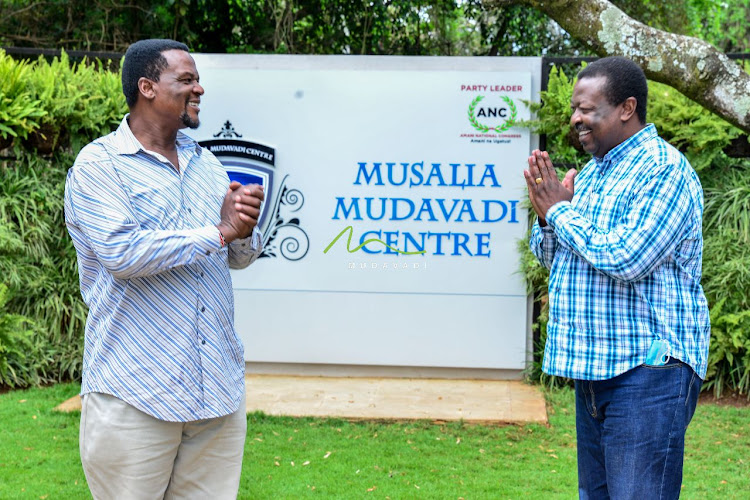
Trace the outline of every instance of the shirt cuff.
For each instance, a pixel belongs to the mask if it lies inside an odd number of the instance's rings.
[[[196,245],[201,252],[206,255],[209,255],[214,252],[221,250],[222,247],[220,234],[218,229],[214,226],[208,226],[196,229],[197,235],[197,240]]]
[[[257,252],[261,245],[261,234],[260,230],[255,226],[250,236],[243,238],[237,238],[229,244],[233,246],[248,247],[249,250],[253,252]]]

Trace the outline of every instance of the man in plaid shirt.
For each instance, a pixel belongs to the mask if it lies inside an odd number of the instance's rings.
[[[624,57],[609,57],[590,64],[579,73],[571,101],[571,122],[584,149],[594,156],[578,175],[571,169],[560,183],[547,153],[534,150],[524,174],[533,208],[538,216],[531,233],[530,249],[549,270],[549,316],[543,368],[546,373],[575,379],[579,486],[580,498],[678,498],[681,486],[685,431],[693,415],[707,364],[710,329],[707,303],[701,285],[703,195],[699,179],[684,156],[658,136],[654,124],[646,124],[647,81],[640,67]]]

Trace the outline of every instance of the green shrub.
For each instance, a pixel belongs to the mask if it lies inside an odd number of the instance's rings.
[[[554,164],[563,163],[580,167],[589,160],[589,156],[575,147],[576,141],[571,133],[570,120],[571,98],[576,79],[570,79],[559,67],[555,66],[551,69],[548,84],[548,89],[542,93],[542,100],[538,103],[533,102],[527,103],[532,111],[537,114],[537,120],[525,123],[534,131],[540,134],[545,134],[547,139],[547,149]]]
[[[750,310],[744,310],[738,313],[728,313],[724,311],[725,300],[721,299],[711,310],[711,347],[709,357],[709,366],[706,380],[705,389],[713,389],[716,396],[720,397],[724,388],[728,387],[737,391],[741,394],[750,392],[750,327]]]
[[[122,94],[119,75],[103,70],[101,63],[89,64],[85,60],[77,64],[71,62],[64,51],[60,57],[54,57],[50,63],[43,56],[34,62],[26,80],[31,96],[40,102],[46,114],[40,121],[39,129],[33,132],[27,144],[43,154],[50,154],[55,151],[70,146],[73,151],[79,150],[89,139],[107,133],[118,124],[126,109],[125,100]]]
[[[38,351],[40,382],[75,378],[80,375],[83,331],[85,309],[79,292],[75,252],[64,223],[63,196],[66,171],[73,158],[70,154],[56,153],[50,160],[31,153],[22,153],[21,157],[4,167],[0,176],[0,226],[5,234],[10,234],[5,245],[0,245],[0,275],[10,288],[13,296],[7,306],[14,312],[34,319],[39,328],[43,348]]]
[[[12,387],[23,387],[34,384],[38,384],[41,380],[37,371],[40,358],[38,344],[34,343],[35,326],[33,321],[23,316],[7,312],[6,307],[9,297],[7,285],[0,283],[0,385]],[[0,234],[0,242],[4,236]]]
[[[31,94],[28,89],[26,81],[30,73],[30,66],[22,61],[16,61],[0,49],[0,150],[10,145],[13,139],[17,137],[26,138],[30,132],[39,126],[38,122],[46,113],[41,106],[41,101],[32,99]]]
[[[703,389],[713,389],[718,396],[724,388],[750,394],[750,252],[750,160],[729,158],[723,151],[742,132],[669,87],[655,82],[649,82],[648,121],[653,122],[662,137],[684,152],[701,178],[705,196],[704,229],[703,287],[711,308],[712,329],[707,379]],[[548,91],[542,92],[541,103],[531,103],[530,107],[537,113],[537,120],[526,123],[532,130],[547,135],[547,148],[556,163],[582,165],[591,157],[575,148],[575,142],[569,133],[570,101],[575,81],[556,67],[551,70]],[[538,302],[541,313],[533,327],[542,343],[536,350],[534,363],[528,372],[529,378],[552,386],[567,382],[544,375],[541,370],[541,356],[546,329],[547,307],[547,273],[528,249],[528,237],[522,243],[522,267],[530,291]]]
[[[668,86],[657,82],[649,82],[649,96],[648,119],[655,124],[661,137],[683,152],[695,170],[699,172],[716,164],[728,160],[723,150],[733,139],[742,134],[740,130]]]
[[[15,141],[12,155],[0,161],[0,275],[8,287],[11,299],[5,304],[9,314],[33,319],[33,349],[26,349],[25,372],[14,368],[14,385],[26,385],[79,378],[81,374],[83,339],[86,310],[80,295],[75,251],[65,226],[63,197],[66,174],[81,146],[116,128],[127,109],[121,89],[119,73],[105,70],[101,64],[73,63],[64,55],[49,62],[42,58],[32,63],[18,63],[15,67],[0,57],[0,81],[5,85],[7,75],[21,73],[18,67],[23,68],[23,80],[29,102],[38,103],[37,121],[27,121],[27,128],[14,132],[25,141]],[[9,113],[6,101],[0,101],[0,116]],[[11,385],[4,378],[0,385]]]

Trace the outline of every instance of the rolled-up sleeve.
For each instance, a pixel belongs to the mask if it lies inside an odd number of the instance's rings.
[[[232,241],[229,246],[228,253],[229,267],[233,269],[244,269],[254,262],[260,255],[262,251],[262,231],[256,226],[249,237]]]

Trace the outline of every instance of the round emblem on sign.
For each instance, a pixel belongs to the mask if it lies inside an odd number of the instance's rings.
[[[468,110],[468,117],[473,128],[483,133],[493,131],[499,133],[506,131],[516,124],[517,113],[517,109],[512,99],[506,96],[501,96],[500,99],[507,104],[510,114],[503,122],[495,126],[487,125],[479,122],[478,117],[490,118],[497,117],[502,120],[504,118],[491,107],[488,111],[481,107],[478,113],[476,107],[485,97],[479,94],[470,104]]]

